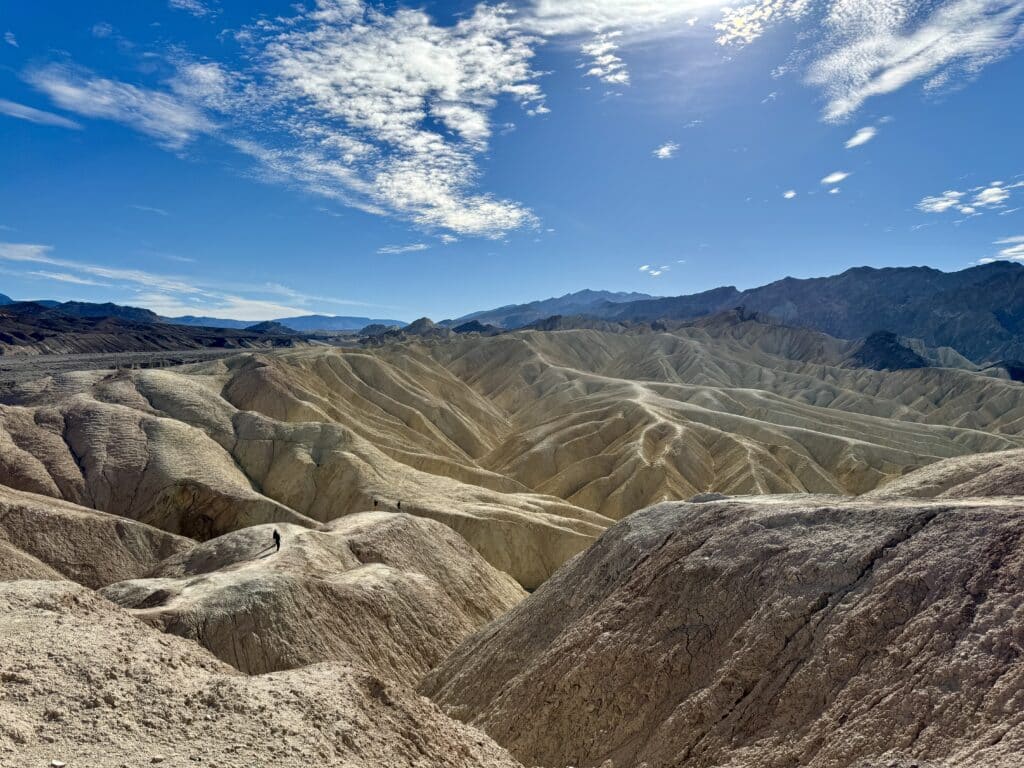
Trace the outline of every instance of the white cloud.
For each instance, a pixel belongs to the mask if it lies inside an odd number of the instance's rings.
[[[684,27],[693,27],[697,20],[693,17],[703,11],[717,11],[721,3],[716,0],[534,0],[524,13],[523,23],[533,31],[547,36],[582,35],[622,29],[654,36],[666,36],[678,33]]]
[[[102,39],[111,36],[114,30],[112,25],[106,22],[98,22],[91,27],[91,32],[94,37]]]
[[[211,131],[214,125],[198,106],[169,94],[99,77],[85,71],[57,65],[29,71],[26,77],[29,83],[48,95],[60,107],[84,116],[112,120],[126,124],[157,139],[164,147],[175,149],[182,147],[200,133]]]
[[[828,191],[828,194],[832,195],[836,195],[841,193],[841,189],[837,187],[834,187]]]
[[[394,213],[427,228],[437,228],[458,234],[497,237],[510,230],[535,224],[535,216],[521,204],[474,191],[480,172],[475,159],[486,150],[491,133],[490,116],[501,96],[520,102],[536,115],[547,112],[530,66],[534,42],[517,29],[507,8],[482,6],[452,26],[437,26],[423,11],[400,9],[390,16],[353,0],[323,0],[316,9],[288,20],[280,26],[255,31],[249,44],[256,66],[257,91],[270,111],[280,109],[288,115],[273,126],[285,136],[261,136],[235,145],[257,158],[270,171],[310,190],[371,211]]]
[[[831,186],[840,183],[846,179],[851,175],[849,172],[837,171],[828,175],[821,179],[821,184]]]
[[[953,190],[948,190],[937,196],[929,196],[922,199],[916,206],[920,211],[928,213],[942,213],[960,206],[960,202],[965,193]]]
[[[673,158],[681,146],[677,143],[672,141],[668,141],[651,152],[658,159],[665,160]]]
[[[924,81],[925,91],[933,91],[974,77],[982,68],[1008,54],[1024,41],[1024,0],[819,0],[754,0],[742,6],[722,8],[721,20],[715,25],[720,45],[749,45],[773,26],[787,21],[812,20],[806,39],[812,41],[804,53],[813,57],[805,81],[823,89],[827,99],[824,117],[832,122],[852,116],[869,98],[897,91],[915,81]]]
[[[996,256],[989,259],[982,259],[983,263],[998,260],[1003,260],[1024,262],[1024,236],[1015,236],[997,240],[994,245],[1003,245],[1008,247],[1001,249]]]
[[[39,124],[77,130],[83,128],[79,123],[59,115],[53,113],[40,110],[17,103],[0,99],[0,113],[16,118]]]
[[[1024,182],[1008,184],[1002,181],[993,181],[986,185],[977,187],[967,191],[948,190],[937,196],[929,196],[922,199],[916,206],[920,211],[928,213],[943,213],[953,209],[965,215],[981,215],[981,209],[1004,209],[1016,190],[1024,187]],[[1016,209],[1000,211],[1004,214]]]
[[[794,190],[788,190],[783,193],[783,197],[788,200],[794,199],[797,195],[797,192]]]
[[[424,243],[415,243],[406,245],[397,245],[383,246],[377,250],[377,254],[388,255],[392,255],[423,251],[428,250],[429,246]]]
[[[877,129],[869,126],[860,129],[845,143],[845,147],[849,149],[861,146],[872,140],[877,134]]]
[[[646,264],[639,267],[639,271],[646,272],[650,270],[651,266]]]
[[[813,63],[808,74],[808,82],[823,88],[828,99],[825,115],[828,120],[841,120],[853,114],[869,98],[894,92],[915,81],[924,80],[926,90],[935,90],[953,82],[974,76],[984,67],[1004,56],[1022,42],[1021,26],[1024,21],[1024,0],[949,0],[933,3],[920,3],[915,0],[832,0],[824,19],[827,44],[831,50]]]
[[[580,51],[592,61],[586,72],[586,76],[595,77],[608,84],[615,85],[629,85],[630,81],[629,73],[624,61],[616,53],[619,47],[616,41],[623,34],[618,31],[599,34],[592,40],[581,45]]]
[[[762,35],[768,27],[775,23],[785,20],[794,20],[802,18],[809,8],[810,4],[809,0],[754,0],[756,1],[736,8],[730,7],[722,7],[722,19],[714,25],[714,29],[719,33],[716,42],[721,45],[745,45],[751,43]]]
[[[1005,187],[1000,184],[995,184],[982,190],[977,194],[973,201],[974,205],[986,207],[992,207],[1001,206],[1005,201],[1009,199],[1010,194]]]
[[[4,42],[11,46],[16,48],[19,47],[16,37],[13,33],[14,32],[6,31],[3,36]]]
[[[196,16],[205,16],[213,12],[212,9],[199,0],[168,0],[168,6],[173,9],[186,11]]]

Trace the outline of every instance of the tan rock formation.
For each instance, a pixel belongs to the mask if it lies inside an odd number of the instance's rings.
[[[1024,666],[1020,663],[1024,633],[1024,503],[983,499],[942,501],[848,501],[825,497],[760,497],[700,504],[663,504],[627,517],[515,609],[466,641],[421,687],[448,712],[483,729],[525,763],[549,766],[659,766],[838,767],[871,765],[1018,766],[1024,745]]]
[[[61,374],[17,389],[0,408],[0,483],[73,501],[202,540],[258,523],[291,523],[311,528],[378,505],[438,520],[460,533],[490,562],[532,590],[615,520],[649,504],[715,491],[731,494],[806,492],[865,493],[921,467],[950,457],[1024,448],[1024,387],[967,370],[929,369],[883,372],[848,367],[847,344],[817,333],[758,322],[738,316],[657,332],[629,334],[579,330],[406,342],[365,350],[310,348],[273,353],[251,353],[172,370]]]
[[[243,676],[192,642],[158,632],[85,589],[67,582],[24,581],[0,584],[0,670],[4,695],[0,700],[0,764],[7,766],[64,765],[97,768],[158,764],[172,768],[200,765],[240,768],[262,765],[303,768],[314,764],[374,768],[452,766],[456,768],[514,768],[518,763],[480,732],[446,718],[435,706],[405,687],[378,678],[364,670],[335,663],[255,677]]]
[[[459,536],[441,523],[408,515],[378,512],[352,515],[337,520],[322,532],[289,525],[278,526],[284,547],[276,553],[271,536],[273,526],[255,526],[220,537],[173,557],[156,567],[148,578],[122,582],[102,590],[102,594],[150,624],[171,633],[196,640],[232,666],[254,675],[333,660],[363,667],[378,676],[413,685],[471,632],[502,615],[526,595],[513,579],[492,567]]]
[[[62,501],[19,491],[0,486],[0,544],[6,553],[0,557],[0,580],[23,578],[67,578],[91,588],[99,588],[115,582],[142,576],[162,560],[192,547],[194,542],[136,522]]]

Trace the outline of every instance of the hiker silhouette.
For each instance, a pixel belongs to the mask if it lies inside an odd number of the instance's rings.
[[[273,540],[276,547],[276,551],[280,551],[281,545],[281,536],[278,530],[275,528],[272,535]]]
[[[396,506],[399,511],[401,510],[401,501],[398,501]]]

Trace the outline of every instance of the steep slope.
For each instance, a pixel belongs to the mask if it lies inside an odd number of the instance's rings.
[[[475,466],[460,446],[479,453],[485,450],[467,413],[487,423],[502,417],[441,369],[423,391],[412,377],[365,354],[340,355],[330,350],[312,350],[288,363],[282,358],[241,357],[189,368],[189,372],[161,370],[73,373],[18,391],[19,404],[0,407],[0,483],[80,503],[202,540],[258,523],[291,523],[311,528],[345,515],[373,508],[374,499],[393,511],[401,501],[405,511],[444,522],[460,533],[495,566],[514,575],[525,587],[535,587],[565,560],[588,545],[610,520]],[[442,406],[429,387],[463,394],[454,407]]]
[[[1024,575],[1024,505],[986,500],[935,502],[852,502],[824,497],[762,497],[700,504],[663,504],[625,518],[515,609],[468,640],[424,682],[422,689],[454,716],[481,727],[526,764],[547,766],[656,765],[777,767],[921,764],[951,766],[1017,766],[1024,743],[1024,678],[1019,639],[1024,625],[1019,586]]]
[[[193,542],[117,516],[91,510],[65,502],[0,486],[0,541],[7,550],[3,565],[16,558],[28,571],[13,568],[6,578],[48,578],[61,576],[95,589],[126,579],[142,576],[162,560],[191,548]]]
[[[1018,450],[960,457],[939,462],[911,473],[906,476],[866,494],[865,498],[889,499],[894,498],[955,498],[1014,496],[1024,496],[1024,451]]]
[[[175,768],[198,765],[243,768],[260,765],[306,768],[311,765],[429,768],[442,765],[457,768],[514,768],[518,764],[480,732],[449,719],[415,692],[359,669],[336,663],[253,677],[242,675],[190,641],[160,633],[82,587],[65,582],[22,581],[0,585],[0,667],[5,695],[0,700],[0,761],[10,766],[61,765],[106,768],[157,763]]]
[[[173,634],[194,639],[227,663],[249,674],[262,674],[331,660],[364,667],[378,676],[413,685],[470,633],[503,614],[526,595],[511,578],[488,565],[462,538],[440,523],[403,514],[365,513],[340,518],[321,533],[293,526],[277,526],[283,537],[283,550],[275,553],[270,526],[257,526],[222,536],[162,562],[143,579],[117,583],[101,593],[148,623]]]

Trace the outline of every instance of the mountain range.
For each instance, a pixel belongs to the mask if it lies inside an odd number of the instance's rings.
[[[322,331],[357,331],[369,325],[395,326],[402,327],[407,323],[393,319],[378,319],[354,316],[332,316],[315,314],[291,317],[277,318],[273,320],[288,329],[299,332]],[[181,325],[199,326],[215,328],[247,328],[253,325],[253,321],[244,321],[203,316],[180,316],[159,318],[165,322]]]
[[[537,322],[538,307],[562,309],[550,314],[577,315],[621,322],[650,322],[660,320],[688,320],[741,306],[794,326],[812,328],[838,338],[861,339],[881,330],[921,341],[932,347],[949,347],[977,363],[1024,359],[1024,267],[1016,263],[996,262],[949,273],[927,267],[883,268],[857,267],[834,276],[806,279],[787,278],[743,292],[731,285],[695,294],[675,297],[611,300],[596,298],[590,302],[573,300],[575,295],[477,313],[455,322],[471,318],[510,330]]]
[[[624,324],[691,320],[740,307],[791,326],[810,328],[840,339],[858,340],[881,331],[937,350],[948,349],[980,365],[1011,363],[1024,359],[1024,266],[1014,263],[996,262],[949,273],[926,267],[885,268],[857,267],[834,276],[800,279],[790,277],[746,291],[727,286],[689,295],[657,298],[646,294],[585,290],[539,301],[479,311],[437,324],[441,327],[505,331],[528,327],[551,331],[576,327],[607,328],[596,321]],[[196,316],[161,317],[145,309],[108,304],[34,302],[68,315],[83,318],[111,317],[134,323],[157,323],[214,328],[245,329],[253,323],[238,320]],[[275,319],[280,326],[300,334],[315,331],[356,331],[368,326],[405,327],[401,320],[362,317],[309,315]],[[11,303],[4,296],[0,303]]]

